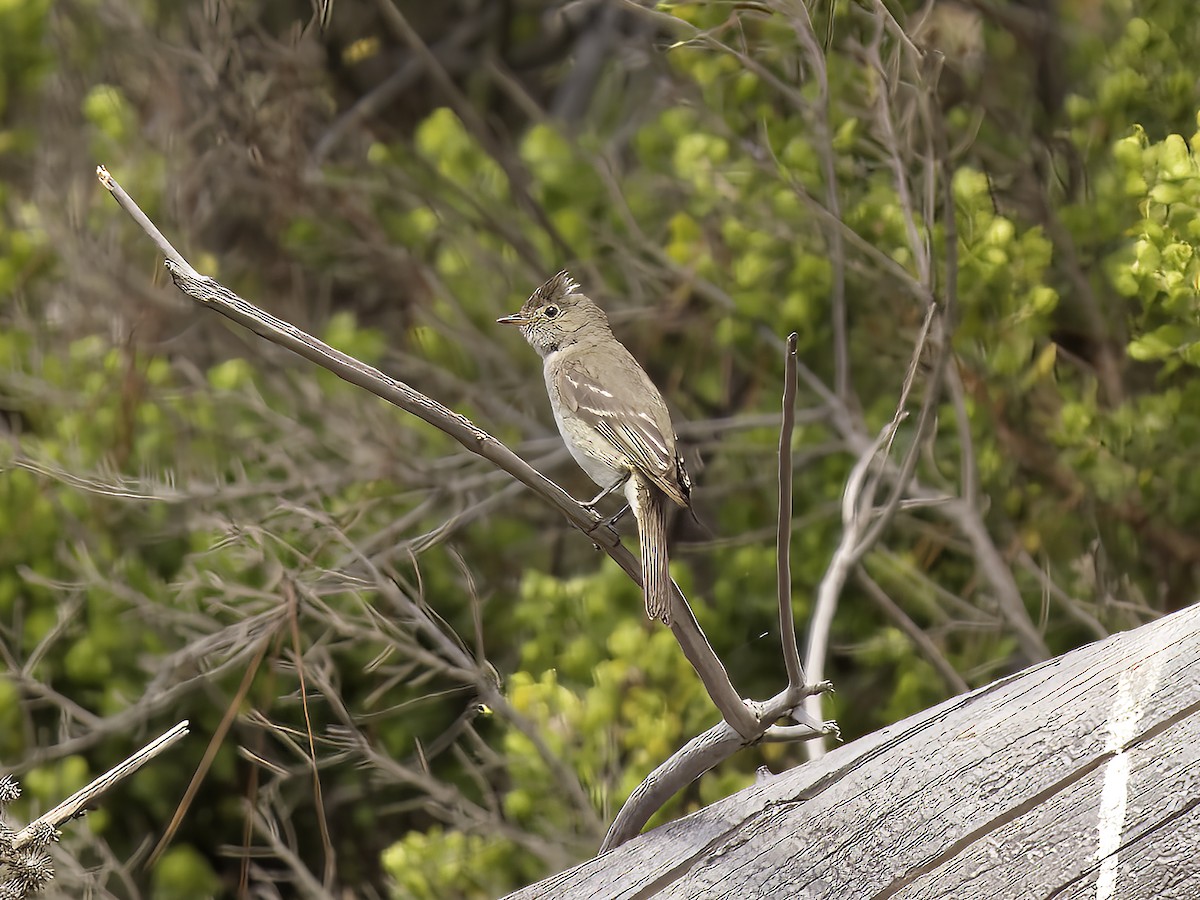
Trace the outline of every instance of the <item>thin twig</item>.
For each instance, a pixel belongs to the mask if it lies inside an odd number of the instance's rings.
[[[917,225],[915,205],[908,179],[908,165],[900,154],[901,143],[895,127],[892,115],[892,106],[894,99],[894,85],[880,54],[883,28],[883,17],[876,17],[877,34],[870,44],[866,55],[868,63],[878,75],[880,88],[876,92],[877,120],[881,129],[899,200],[909,246],[913,253],[919,281],[929,289],[932,285],[932,270],[930,246],[928,236],[923,237]]]
[[[885,529],[889,527],[900,507],[914,475],[921,448],[927,433],[936,424],[936,411],[942,378],[949,356],[948,342],[943,338],[938,344],[933,368],[926,382],[926,390],[913,432],[912,442],[899,467],[899,475],[893,479],[891,494],[860,543],[855,558],[860,561],[878,541]],[[883,453],[886,458],[902,421],[909,415],[906,406],[931,330],[941,334],[938,319],[939,306],[934,304],[929,306],[913,350]]]
[[[825,183],[826,207],[835,221],[842,221],[838,191],[836,158],[829,121],[829,82],[824,50],[817,38],[806,3],[796,1],[787,7],[795,11],[792,17],[795,31],[807,54],[817,82],[818,94],[816,105],[816,129],[823,176]],[[845,247],[842,228],[825,228],[825,236],[829,247],[832,272],[831,301],[831,319],[834,359],[834,392],[841,397],[848,396],[850,389],[850,371],[847,335],[847,315],[845,289]],[[832,9],[829,14],[833,18]]]
[[[961,496],[974,507],[978,508],[978,483],[976,458],[970,420],[966,404],[965,388],[957,365],[950,365],[945,376],[954,412],[955,426],[960,446],[960,468]]]
[[[810,677],[818,680],[823,678],[830,634],[839,596],[857,561],[857,551],[861,534],[866,524],[865,514],[869,509],[869,500],[865,505],[862,500],[863,488],[872,465],[886,441],[891,428],[890,423],[860,455],[847,480],[842,507],[842,536],[818,588],[817,597],[812,614],[804,660],[805,670]],[[818,720],[822,714],[819,694],[813,694],[806,699],[805,708],[808,714]],[[811,758],[819,757],[824,751],[819,742],[814,742],[805,749]]]
[[[573,771],[556,755],[530,722],[510,705],[499,689],[499,677],[482,655],[475,657],[433,620],[433,611],[404,594],[395,581],[388,578],[346,536],[339,533],[341,543],[371,575],[377,589],[403,611],[403,618],[422,633],[452,668],[448,673],[473,685],[480,700],[494,710],[527,738],[568,793],[574,806],[590,819],[594,815],[593,808]]]
[[[152,742],[75,793],[16,833],[11,842],[12,851],[19,851],[32,842],[39,833],[44,833],[47,827],[57,830],[65,823],[79,815],[93,804],[96,798],[173,745],[189,733],[187,720],[183,720]]]
[[[1058,600],[1069,616],[1085,627],[1096,640],[1107,638],[1112,632],[1089,612],[1083,602],[1071,596],[1052,580],[1048,571],[1037,563],[1027,551],[1022,549],[1017,553],[1020,564],[1042,584],[1044,592]]]
[[[174,263],[178,269],[197,278],[201,277],[178,252],[112,176],[108,172],[103,165],[97,167],[97,175],[102,185],[110,191],[118,203],[152,239],[166,259]]]
[[[996,592],[996,600],[1015,636],[1022,651],[1030,663],[1040,662],[1052,656],[1041,632],[1033,622],[1026,608],[1011,567],[1003,558],[987,530],[977,496],[966,495],[964,501],[944,507],[943,512],[955,519],[960,529],[974,545],[977,560]],[[958,315],[957,281],[958,271],[958,241],[951,164],[948,154],[944,122],[935,104],[931,104],[931,123],[940,158],[946,267],[944,312],[941,325],[944,353],[939,358],[938,377],[944,368],[949,351],[949,336],[953,333]],[[940,70],[940,57],[927,62],[935,77]],[[964,468],[970,477],[974,474],[974,459]]]
[[[315,143],[311,164],[314,173],[336,147],[352,130],[384,110],[425,74],[427,60],[414,53],[403,61],[391,75],[362,96],[333,122]],[[429,49],[433,57],[447,67],[453,60],[455,71],[470,68],[478,63],[478,57],[466,46],[476,41],[487,29],[496,27],[495,8],[484,7],[479,15],[465,17],[448,36]]]
[[[336,854],[330,834],[321,782],[319,765],[315,745],[308,693],[305,677],[305,666],[299,628],[299,605],[294,583],[285,578],[282,584],[298,681],[308,747],[308,759],[311,769],[314,803],[324,859],[323,884],[326,890],[333,890],[336,871]]]
[[[414,53],[424,64],[426,73],[447,98],[455,112],[479,142],[505,173],[514,199],[537,223],[564,258],[572,258],[576,255],[565,238],[528,189],[529,176],[522,170],[520,161],[511,154],[505,152],[475,107],[462,92],[436,55],[424,41],[394,0],[376,0],[376,6],[386,24]]]
[[[794,410],[797,385],[797,359],[798,334],[793,331],[786,340],[784,388],[782,406],[782,417],[778,453],[778,483],[779,487],[777,533],[777,593],[780,633],[783,655],[790,687],[798,691],[804,686],[804,673],[798,650],[792,601],[790,558],[790,549],[792,529],[792,489],[793,477],[791,448],[794,428]]]
[[[147,858],[146,867],[151,867],[169,845],[180,825],[206,776],[227,733],[241,707],[241,703],[251,684],[269,644],[273,632],[265,632],[262,637],[254,659],[245,672],[237,693],[228,706],[187,788],[163,834]]]
[[[856,579],[874,601],[920,651],[941,677],[951,695],[966,693],[970,687],[924,630],[912,620],[875,580],[860,567],[856,571]]]

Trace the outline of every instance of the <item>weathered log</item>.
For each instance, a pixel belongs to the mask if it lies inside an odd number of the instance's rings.
[[[1200,605],[1106,639],[955,698],[634,839],[621,847],[511,895],[515,898],[845,898],[878,900],[1036,898],[1063,900],[1197,900],[1200,896]]]

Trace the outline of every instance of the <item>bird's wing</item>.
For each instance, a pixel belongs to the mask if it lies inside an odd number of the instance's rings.
[[[565,407],[598,432],[678,505],[688,506],[688,481],[677,456],[669,415],[658,391],[631,356],[628,361],[615,361],[627,376],[616,381],[592,370],[579,359],[567,360],[559,369],[559,395]],[[610,390],[609,386],[619,384],[638,385],[641,402],[636,404],[623,392]]]

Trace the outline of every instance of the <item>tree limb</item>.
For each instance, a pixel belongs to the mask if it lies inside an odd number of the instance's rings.
[[[640,585],[640,564],[612,529],[598,527],[601,516],[576,501],[558,485],[543,476],[492,435],[464,417],[400,381],[344,353],[246,301],[211,278],[201,275],[180,255],[103,166],[97,168],[98,179],[152,239],[166,258],[166,266],[178,288],[201,304],[246,327],[262,337],[317,364],[350,383],[363,388],[442,431],[471,451],[500,467],[558,509],[572,523],[600,547]],[[683,651],[726,721],[742,736],[748,739],[761,734],[766,726],[760,723],[737,694],[722,663],[716,656],[688,604],[676,584],[675,613],[671,628]]]

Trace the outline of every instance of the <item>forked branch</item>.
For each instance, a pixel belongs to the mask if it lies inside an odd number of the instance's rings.
[[[556,484],[538,472],[497,439],[462,416],[406,384],[334,348],[285,321],[255,306],[210,278],[197,272],[175,249],[103,166],[97,168],[98,178],[118,202],[156,243],[176,286],[199,303],[244,326],[273,343],[286,348],[425,421],[516,478],[553,506],[608,554],[636,582],[640,584],[640,565],[613,530],[599,527],[600,517],[592,510],[579,503]],[[773,724],[755,713],[755,705],[741,700],[684,598],[679,592],[678,612],[670,628],[726,722],[746,741],[758,740]]]
[[[753,739],[746,739],[722,722],[690,741],[649,774],[631,794],[614,820],[601,846],[601,852],[621,844],[637,835],[652,815],[680,789],[743,748],[760,741],[798,741],[823,736],[841,737],[834,721],[821,722],[807,713],[802,705],[807,697],[833,690],[831,682],[806,683],[796,638],[791,586],[790,549],[792,530],[792,440],[794,431],[797,382],[797,333],[792,333],[786,340],[784,360],[785,367],[781,425],[778,449],[777,593],[781,645],[788,678],[788,687],[769,701],[755,707],[759,721],[769,726]],[[800,724],[794,725],[770,724],[785,716]]]

